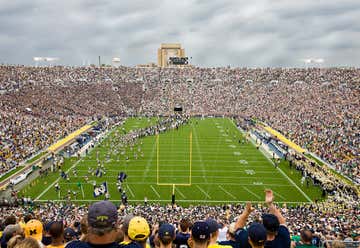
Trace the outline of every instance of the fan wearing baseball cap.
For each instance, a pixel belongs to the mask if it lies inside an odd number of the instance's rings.
[[[41,243],[43,231],[43,225],[39,220],[33,219],[26,223],[24,230],[25,238],[31,238],[35,239],[39,243],[40,247],[43,247],[43,244]]]
[[[142,217],[136,216],[130,220],[128,230],[128,237],[133,241],[137,242],[140,246],[141,247],[146,248],[146,242],[150,234],[150,228],[148,222]]]
[[[195,248],[207,248],[210,241],[210,231],[209,226],[206,222],[202,221],[197,221],[199,222],[195,222],[191,230],[191,235],[188,241],[190,247]]]
[[[218,238],[219,234],[219,225],[215,219],[210,218],[204,221],[208,224],[210,233],[210,242],[208,246],[208,248],[232,248],[232,246],[228,245],[221,245],[217,243]]]
[[[89,248],[94,247],[99,248],[103,247],[114,248],[118,248],[121,246],[115,242],[116,234],[117,227],[118,215],[117,209],[115,205],[109,201],[101,201],[95,203],[89,207],[88,214],[88,231],[87,242],[79,241],[73,241],[67,244],[65,248]]]
[[[264,248],[265,243],[266,239],[266,230],[264,226],[262,224],[258,223],[252,223],[250,227],[248,229],[248,239],[250,244],[252,248]]]
[[[160,248],[171,248],[174,240],[176,236],[175,231],[175,229],[173,225],[166,223],[165,223],[161,225],[158,231],[158,237],[160,244]]]

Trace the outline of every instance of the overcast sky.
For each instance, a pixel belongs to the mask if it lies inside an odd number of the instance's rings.
[[[110,63],[112,57],[120,57],[122,64],[129,65],[151,62],[157,62],[157,50],[161,43],[175,42],[183,44],[187,56],[192,57],[191,63],[201,66],[247,66],[251,67],[278,66],[297,67],[305,65],[300,59],[311,58],[322,58],[326,61],[323,66],[353,66],[360,67],[360,0],[354,0],[191,0],[163,1],[139,0],[60,0],[56,1],[44,0],[0,0],[0,63],[17,64],[33,64],[32,57],[37,56],[59,57],[61,64],[74,65],[81,65],[85,62],[96,63],[99,54],[105,63]]]

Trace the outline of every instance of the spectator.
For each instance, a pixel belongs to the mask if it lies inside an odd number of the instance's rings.
[[[41,243],[43,232],[43,225],[39,220],[33,219],[29,221],[26,224],[24,229],[25,237],[26,238],[31,238],[37,241],[40,247],[41,247],[45,246]],[[24,242],[25,243],[27,243],[31,244],[33,240],[29,239],[25,239]],[[22,241],[21,244],[23,244],[23,243]]]
[[[64,239],[65,243],[64,247],[65,246],[72,241],[76,241],[77,239],[77,234],[73,228],[69,227],[67,227],[66,229],[65,227],[64,234]]]
[[[230,224],[227,230],[227,235],[226,233],[227,239],[226,241],[219,242],[220,245],[229,246],[229,245],[233,247],[234,248],[240,248],[240,246],[239,242],[236,242],[235,234],[236,232],[236,223],[234,222]]]
[[[313,238],[312,232],[309,230],[302,230],[300,235],[301,239],[299,243],[295,244],[295,247],[298,248],[298,247],[300,248],[305,247],[314,248],[318,247],[312,244]]]
[[[265,227],[261,224],[256,222],[251,224],[248,230],[248,239],[250,244],[252,248],[264,248],[265,243],[267,236]]]
[[[7,248],[13,248],[18,244],[24,239],[23,235],[17,235],[15,236],[14,236],[9,240],[7,244]]]
[[[217,242],[218,237],[219,233],[219,227],[220,227],[218,223],[213,219],[210,218],[205,221],[208,224],[210,233],[210,241],[208,247],[211,248],[219,248],[223,247],[224,248],[231,248],[231,246],[223,245],[219,245]]]
[[[23,233],[23,231],[19,224],[9,224],[11,225],[7,225],[2,235],[2,239],[1,246],[2,248],[6,248],[7,246],[7,244],[11,238],[15,236],[22,235]]]
[[[57,221],[52,223],[49,230],[49,234],[51,235],[51,244],[46,247],[50,248],[63,248],[65,247],[64,242],[64,230],[63,223],[59,221]]]
[[[88,216],[88,224],[89,224],[87,240],[86,242],[82,241],[74,241],[67,244],[66,248],[99,247],[104,247],[115,248],[120,247],[115,241],[115,235],[117,227],[118,214],[115,205],[108,201],[101,201],[95,203],[89,207]]]
[[[190,231],[191,223],[189,219],[187,218],[182,218],[179,224],[180,230],[179,228],[179,232],[176,235],[176,237],[173,243],[176,244],[176,248],[188,248],[188,240],[190,237]]]
[[[143,217],[135,216],[130,220],[128,230],[128,235],[131,240],[137,242],[141,247],[146,248],[146,241],[150,234],[150,228],[148,222]]]
[[[192,248],[207,248],[210,242],[210,229],[207,223],[206,222],[198,221],[199,222],[195,222],[191,230],[191,236],[189,240],[190,246]]]
[[[127,215],[123,218],[123,222],[121,226],[121,230],[123,231],[124,237],[123,241],[119,244],[124,248],[134,248],[132,247],[138,248],[139,246],[139,245],[130,239],[128,233],[129,224],[130,220],[135,216],[132,215]]]
[[[16,248],[40,248],[44,247],[39,242],[39,240],[37,240],[31,237],[28,237],[18,243],[15,247]]]
[[[172,248],[172,245],[175,238],[176,237],[175,230],[174,226],[168,223],[163,223],[160,227],[158,231],[158,237],[160,244],[160,248]]]

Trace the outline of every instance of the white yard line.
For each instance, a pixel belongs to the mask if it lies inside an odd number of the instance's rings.
[[[278,196],[283,200],[286,200],[282,195],[274,191],[273,192],[274,194]]]
[[[129,185],[128,184],[126,185],[129,191],[132,196],[132,197],[136,197],[135,196]]]
[[[160,197],[160,195],[152,185],[150,185],[150,186],[153,191],[157,196],[159,199]]]
[[[261,186],[274,186],[283,187],[287,187],[292,186],[287,183],[288,184],[280,184],[276,183],[272,184],[271,183],[257,184],[259,185],[252,183],[241,184],[237,183],[221,183],[222,185],[237,186],[250,186],[254,187]],[[217,185],[218,187],[219,183],[218,182],[210,183],[200,182],[195,183],[198,185]],[[130,182],[130,184],[135,185],[148,185],[148,183],[146,181],[145,183],[141,182]],[[78,183],[58,183],[61,185],[73,185]],[[114,185],[117,183],[113,182],[113,183],[111,182],[107,184],[110,185]],[[169,185],[172,185],[170,182]],[[87,184],[90,185],[92,184]]]
[[[177,188],[175,188],[176,191],[185,199],[186,199],[186,196]]]
[[[162,172],[188,172],[188,170],[176,170],[166,169],[162,169]],[[272,174],[274,173],[272,169],[271,171],[256,171],[256,175],[263,174]],[[143,172],[143,170],[141,169],[128,169],[127,172]],[[231,173],[246,173],[246,171],[244,170],[232,170]],[[111,170],[107,169],[106,172],[119,172],[119,170]],[[79,172],[88,172],[88,170],[76,170]],[[192,172],[201,172],[204,170],[192,170]],[[214,172],[214,170],[210,169],[212,170],[205,170],[208,172]],[[223,170],[225,171],[218,171],[215,173],[223,172],[227,172],[227,170]],[[250,178],[252,177],[247,177]]]
[[[244,200],[240,201],[238,200],[234,201],[230,200],[201,200],[191,199],[188,199],[184,200],[177,200],[177,202],[185,202],[204,203],[245,203],[249,201],[250,201],[250,200]],[[96,202],[100,200],[95,199],[89,199],[87,200],[70,200],[73,202]],[[281,201],[277,201],[277,203],[297,204],[304,204],[309,202],[297,202]],[[148,202],[169,202],[169,200],[157,199],[148,199]],[[145,200],[143,199],[131,199],[127,201],[130,202],[142,202]],[[58,202],[65,202],[69,200],[51,200],[49,201]],[[251,199],[251,203],[264,203],[264,201],[252,201]],[[36,202],[47,202],[50,200],[39,200]],[[118,200],[116,201],[112,201],[115,202],[119,202],[122,200]]]
[[[243,186],[243,187],[246,191],[254,196],[258,199],[261,199],[261,197],[247,188],[248,187]]]
[[[202,188],[197,185],[196,186],[207,198],[211,199],[210,195],[203,190]]]
[[[147,178],[148,172],[150,171],[151,163],[153,159],[155,152],[156,148],[155,150],[156,146],[156,142],[155,141],[152,149],[150,157],[151,155],[151,157],[147,162],[145,169],[144,171],[143,169],[143,183]]]
[[[207,183],[207,177],[205,171],[206,171],[205,166],[203,160],[202,153],[201,153],[198,139],[196,129],[197,128],[192,125],[193,129],[193,132],[195,141],[197,152],[199,154],[195,154],[199,156],[200,160],[200,165],[202,170],[203,170],[202,174],[205,182]],[[193,163],[193,160],[192,161]],[[209,197],[210,199],[210,196]]]
[[[84,200],[85,196],[82,184],[81,185],[81,190],[83,198]]]
[[[235,199],[237,198],[221,186],[218,186],[221,190],[234,199]]]

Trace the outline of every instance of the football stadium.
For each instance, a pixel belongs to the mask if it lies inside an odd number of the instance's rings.
[[[99,2],[66,0],[55,3],[11,1],[4,3],[0,12],[0,55],[0,242],[2,248],[66,248],[100,247],[143,248],[241,248],[360,247],[360,91],[359,46],[342,37],[359,38],[358,26],[351,25],[359,14],[360,5],[353,0],[346,1],[342,4],[304,1],[300,3],[267,3],[257,0],[252,3],[241,1],[184,1],[175,3],[144,1],[109,1]]]

